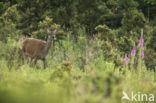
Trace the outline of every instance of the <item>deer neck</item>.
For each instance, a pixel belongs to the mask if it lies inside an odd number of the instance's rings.
[[[45,55],[47,55],[49,50],[51,47],[53,40],[52,38],[48,38],[47,43],[46,41],[45,51]]]

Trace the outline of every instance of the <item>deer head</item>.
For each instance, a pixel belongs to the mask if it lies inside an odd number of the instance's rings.
[[[55,31],[49,31],[47,28],[47,33],[49,38],[55,39],[55,35],[58,30],[58,29],[53,30]]]

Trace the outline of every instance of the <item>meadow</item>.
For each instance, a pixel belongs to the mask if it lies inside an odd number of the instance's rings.
[[[3,103],[129,103],[140,102],[144,103],[153,102],[155,101],[149,101],[150,94],[156,95],[156,73],[152,70],[147,70],[147,69],[144,63],[144,59],[139,58],[137,62],[136,67],[133,63],[132,58],[137,58],[137,56],[132,57],[131,60],[125,61],[123,57],[121,57],[121,65],[117,66],[112,62],[105,61],[100,47],[101,41],[97,39],[88,40],[86,37],[80,36],[77,42],[75,43],[71,40],[63,40],[61,45],[56,42],[51,48],[46,60],[47,64],[47,68],[42,70],[42,63],[40,60],[33,68],[28,64],[23,65],[23,59],[18,49],[8,49],[15,44],[15,47],[20,45],[19,41],[13,41],[8,42],[8,46],[0,49],[5,51],[3,52],[10,51],[14,56],[9,55],[8,58],[2,58],[0,66],[0,102]],[[137,94],[137,101],[130,101],[122,98],[124,90],[130,96],[132,91]],[[145,97],[138,102],[139,95],[147,93],[147,102]]]
[[[156,1],[154,0],[6,0],[0,2],[0,103],[156,103],[156,57]],[[49,41],[49,32],[56,30],[56,37],[53,41],[46,58],[46,69],[41,68],[43,64],[41,60],[34,65],[29,65],[32,63],[29,58],[28,63],[24,63],[24,56],[22,50],[23,41],[27,38],[34,38],[40,40]]]

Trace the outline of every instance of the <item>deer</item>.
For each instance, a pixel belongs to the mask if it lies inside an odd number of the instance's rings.
[[[46,57],[48,53],[55,38],[55,35],[58,30],[58,29],[53,30],[55,31],[50,31],[47,29],[48,38],[47,41],[45,41],[33,38],[27,38],[23,41],[22,46],[22,50],[24,58],[24,63],[26,63],[26,60],[29,56],[32,64],[33,65],[35,65],[36,64],[38,60],[42,60],[43,64],[43,67],[45,70],[46,66]],[[33,61],[34,59],[34,63]]]

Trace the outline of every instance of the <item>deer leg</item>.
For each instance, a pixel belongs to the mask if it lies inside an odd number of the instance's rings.
[[[33,66],[33,58],[31,58],[30,61],[30,66]]]
[[[47,68],[46,67],[46,65],[45,58],[42,59],[43,63],[43,69]]]
[[[27,57],[24,53],[24,64],[27,64]]]
[[[35,57],[34,64],[32,65],[36,65],[38,59],[36,58]]]

